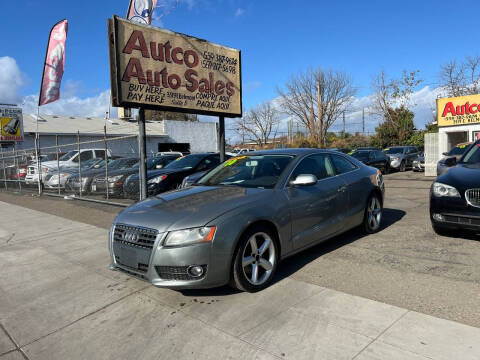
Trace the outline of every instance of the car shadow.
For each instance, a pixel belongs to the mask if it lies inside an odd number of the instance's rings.
[[[354,242],[366,236],[367,236],[358,226],[346,232],[306,249],[301,252],[290,257],[282,261],[277,271],[277,273],[273,281],[275,283],[285,278],[290,276],[318,258],[324,255],[334,251],[344,246]],[[388,208],[384,208],[382,223],[379,233],[402,219],[406,214],[406,212],[402,210]]]
[[[366,236],[359,228],[355,228],[348,231],[309,248],[284,260],[280,263],[276,274],[273,280],[272,285],[293,274],[311,262],[326,254],[351,243]],[[227,296],[242,292],[229,286],[222,286],[222,287],[210,289],[193,289],[179,290],[185,297],[221,296]],[[406,212],[401,210],[396,209],[384,208],[383,213],[382,225],[379,231],[380,232],[399,221],[405,216]]]

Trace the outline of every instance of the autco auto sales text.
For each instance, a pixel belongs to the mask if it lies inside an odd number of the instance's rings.
[[[203,52],[201,60],[197,51],[190,49],[184,49],[180,47],[173,47],[168,40],[164,43],[150,42],[148,47],[142,31],[133,30],[122,52],[129,55],[136,55],[135,51],[144,58],[170,64],[185,65],[186,69],[182,76],[176,73],[169,73],[165,65],[160,71],[152,69],[144,69],[139,58],[134,56],[130,57],[127,65],[121,77],[122,81],[129,83],[129,90],[128,99],[136,101],[147,101],[161,104],[165,103],[165,96],[171,97],[171,102],[176,105],[185,106],[188,101],[196,101],[196,106],[206,110],[213,109],[227,110],[230,105],[230,97],[234,95],[236,90],[234,84],[230,81],[223,81],[215,77],[215,72],[209,72],[208,78],[200,78],[196,69],[200,66],[205,69],[224,72],[230,74],[237,74],[237,59],[219,55],[208,51]],[[183,86],[193,95],[172,92],[166,89],[176,90]],[[138,85],[130,83],[132,77],[137,79]]]

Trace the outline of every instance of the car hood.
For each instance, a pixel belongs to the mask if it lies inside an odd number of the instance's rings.
[[[448,172],[438,177],[435,181],[456,187],[461,192],[471,188],[480,188],[480,163],[475,164],[460,164],[450,168]]]
[[[44,167],[53,168],[57,168],[58,165],[60,165],[60,167],[65,166],[67,162],[65,161],[59,161],[58,164],[56,160],[52,160],[52,161],[41,162],[41,165]]]
[[[233,186],[224,186],[214,187],[196,186],[165,193],[134,204],[123,211],[116,218],[116,223],[121,223],[157,229],[160,232],[203,226],[225,213],[250,203],[267,201],[272,190],[268,190],[253,188],[244,188]]]

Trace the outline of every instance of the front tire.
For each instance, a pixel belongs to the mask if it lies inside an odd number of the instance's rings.
[[[400,172],[405,172],[406,170],[406,165],[405,161],[402,161],[399,168]]]
[[[383,207],[381,202],[377,194],[374,193],[369,196],[366,207],[364,216],[363,227],[364,232],[368,234],[372,234],[378,232],[380,228],[381,224],[382,217],[383,211]]]
[[[243,234],[237,247],[234,257],[231,285],[239,290],[249,292],[257,292],[269,286],[274,276],[277,267],[279,255],[275,236],[269,228],[265,226],[254,226]]]

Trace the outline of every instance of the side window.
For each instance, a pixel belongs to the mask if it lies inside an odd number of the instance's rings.
[[[298,175],[305,174],[312,174],[316,176],[318,180],[333,176],[335,175],[334,168],[329,158],[328,154],[317,154],[315,155],[311,155],[306,158],[302,160],[292,173],[291,180],[295,179]]]
[[[95,154],[97,158],[100,158],[105,159],[105,150],[95,150]]]
[[[73,162],[78,163],[79,159],[79,157],[77,153],[75,156],[71,158],[72,163]]]
[[[385,158],[385,156],[383,152],[379,151],[375,151],[377,161],[378,160],[384,160]]]
[[[343,157],[341,156],[335,155],[331,155],[337,174],[341,174],[349,172],[355,170],[357,167],[349,161]]]
[[[375,160],[376,158],[376,152],[373,151],[369,153],[369,160]]]
[[[90,151],[87,151],[81,152],[80,156],[80,160],[81,162],[86,161],[92,159],[93,155],[92,156],[92,151],[88,150]]]
[[[208,169],[212,169],[220,164],[220,157],[219,155],[215,155],[206,159],[209,161],[208,165]]]

